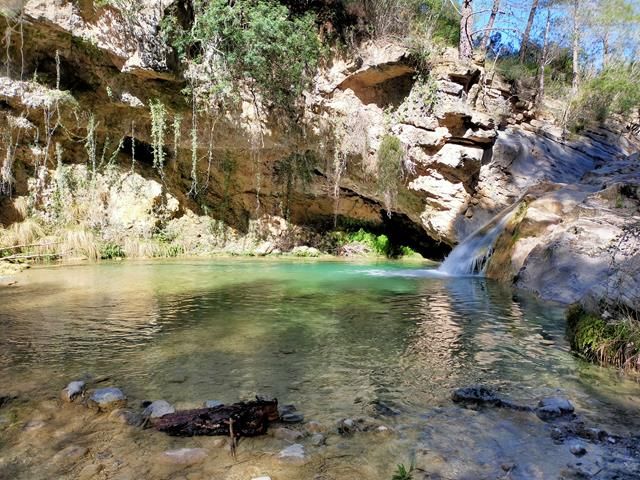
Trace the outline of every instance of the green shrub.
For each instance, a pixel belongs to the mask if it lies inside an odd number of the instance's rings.
[[[213,0],[209,2],[195,2],[194,23],[187,29],[181,27],[175,15],[168,17],[163,24],[163,32],[183,60],[205,61],[205,52],[218,52],[213,60],[235,78],[246,78],[253,81],[258,88],[268,99],[281,106],[288,107],[292,99],[299,96],[308,83],[316,68],[320,55],[321,46],[317,35],[314,14],[294,16],[288,8],[274,0]]]
[[[100,249],[100,258],[104,260],[109,260],[119,258],[123,258],[126,256],[124,250],[120,245],[113,243],[105,243]]]
[[[574,131],[579,131],[586,126],[586,122],[590,120],[604,121],[612,114],[619,114],[625,116],[629,114],[640,107],[640,65],[613,65],[592,78],[582,83],[577,99],[572,103],[569,125]]]

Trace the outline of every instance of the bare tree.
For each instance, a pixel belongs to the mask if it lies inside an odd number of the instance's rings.
[[[495,20],[498,14],[500,6],[500,0],[493,0],[491,11],[487,25],[480,47],[482,52],[486,51],[489,43]]]
[[[551,23],[551,18],[550,11],[551,10],[547,9],[547,16],[545,26],[544,34],[543,36],[542,53],[540,57],[539,70],[539,84],[538,93],[536,98],[536,102],[539,106],[541,104],[544,97],[545,81],[545,69],[548,61],[549,55],[549,35]]]
[[[526,27],[523,35],[519,58],[521,63],[525,60],[527,46],[529,42],[531,31],[537,10],[538,8],[539,0],[533,0],[530,10],[528,19]]]
[[[473,48],[472,42],[473,28],[473,0],[462,0],[462,6],[460,22],[459,59],[466,62],[472,60]]]

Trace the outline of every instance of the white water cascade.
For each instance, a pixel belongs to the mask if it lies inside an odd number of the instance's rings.
[[[484,225],[471,234],[452,250],[437,270],[444,275],[455,276],[480,275],[484,274],[493,251],[494,244],[500,234],[520,203],[520,201],[516,201],[514,204],[501,212]]]

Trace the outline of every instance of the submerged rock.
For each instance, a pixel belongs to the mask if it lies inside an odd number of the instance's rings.
[[[471,386],[457,389],[452,393],[452,400],[457,403],[462,403],[466,404],[470,403],[474,403],[482,405],[496,405],[501,403],[501,399],[493,391],[486,387],[482,386]]]
[[[164,400],[156,400],[147,406],[143,412],[143,416],[151,419],[160,418],[165,415],[173,413],[176,411],[173,405]]]
[[[277,458],[281,461],[285,462],[298,463],[305,463],[308,459],[305,452],[303,445],[299,444],[294,444],[282,450],[278,453]]]
[[[304,435],[302,432],[282,427],[270,430],[274,438],[286,440],[292,442],[296,441],[302,438]]]
[[[109,418],[117,421],[123,424],[134,426],[141,426],[144,422],[142,415],[126,409],[116,408],[109,414]]]
[[[84,392],[86,387],[86,382],[80,380],[70,382],[61,392],[61,397],[64,401],[69,402],[73,402],[77,397],[81,396]]]
[[[541,400],[536,409],[536,413],[539,418],[543,420],[549,420],[573,413],[574,409],[573,405],[566,399],[558,397],[550,397]]]
[[[570,452],[575,455],[578,456],[582,456],[586,454],[587,452],[586,448],[582,444],[578,443],[576,443],[570,446]]]
[[[281,421],[285,423],[299,423],[304,421],[304,415],[298,412],[294,412],[292,413],[287,413],[281,416]]]
[[[207,458],[208,454],[203,448],[182,448],[180,449],[164,451],[159,458],[161,463],[176,465],[192,465],[202,463]]]
[[[311,440],[311,444],[315,446],[320,446],[324,445],[326,441],[326,436],[321,433],[317,433],[312,435]]]
[[[204,402],[204,407],[207,408],[216,408],[224,405],[225,404],[217,400],[208,400]]]
[[[89,407],[102,411],[110,411],[119,408],[125,407],[127,403],[126,395],[118,388],[112,387],[103,388],[93,391],[88,402]]]

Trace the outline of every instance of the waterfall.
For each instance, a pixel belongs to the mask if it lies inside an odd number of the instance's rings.
[[[475,231],[452,250],[438,269],[439,272],[451,276],[482,275],[485,271],[493,251],[493,247],[495,242],[509,220],[520,203],[519,199],[512,205],[501,212],[484,225]]]

